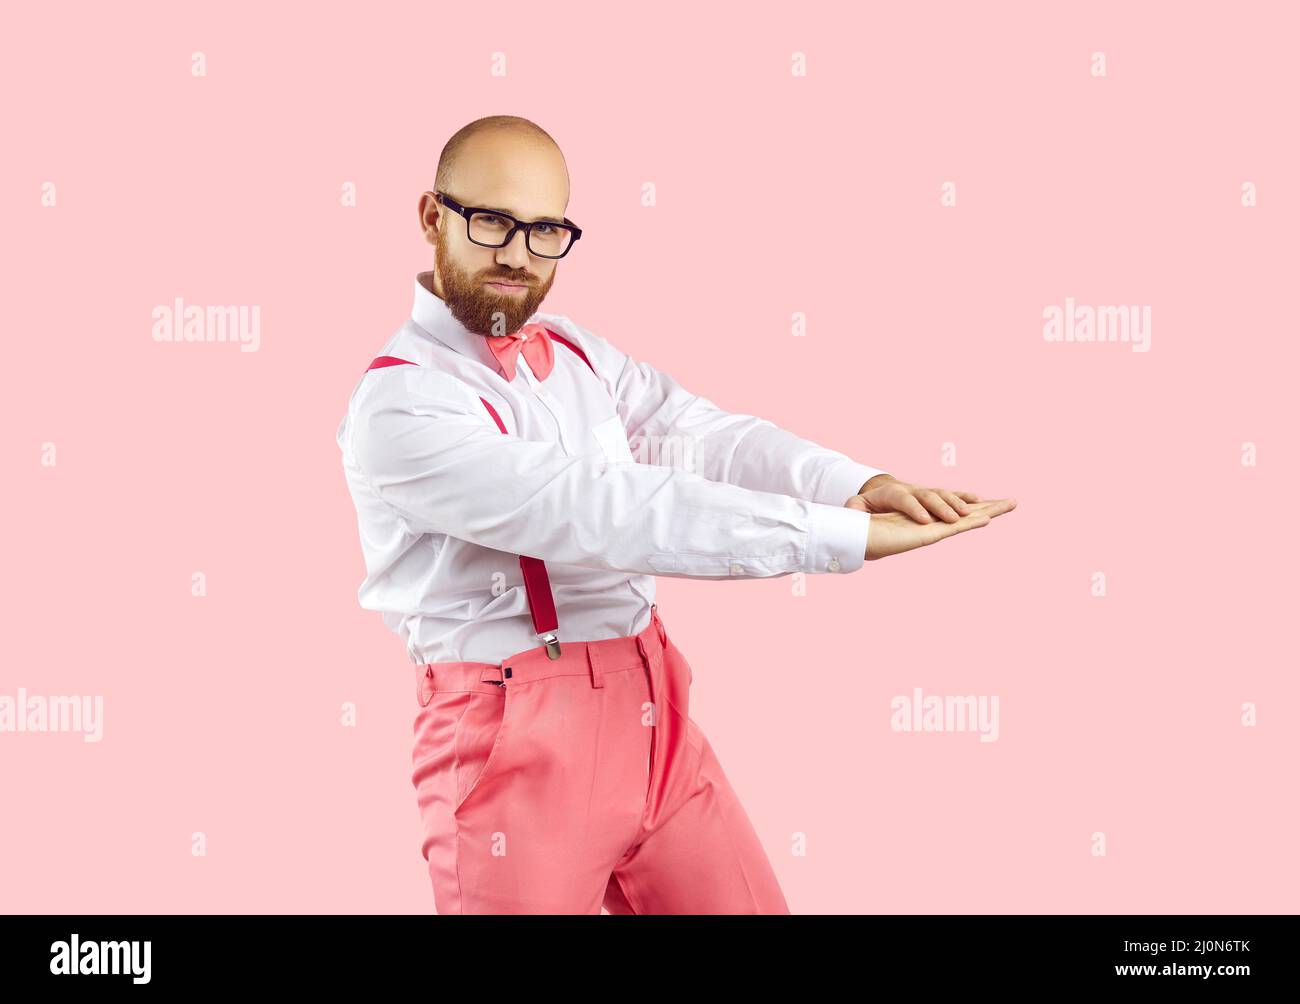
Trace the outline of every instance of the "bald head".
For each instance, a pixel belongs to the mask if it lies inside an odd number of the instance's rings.
[[[569,189],[567,166],[558,145],[546,131],[528,119],[509,115],[497,115],[477,119],[460,128],[446,143],[440,155],[435,180],[436,190],[455,195],[472,179],[482,178],[485,172],[504,173],[505,169],[517,165],[529,174],[529,182],[553,187],[562,182],[563,208],[567,208]]]

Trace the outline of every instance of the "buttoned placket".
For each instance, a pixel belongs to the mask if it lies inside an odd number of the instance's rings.
[[[543,381],[539,381],[532,372],[521,352],[516,361],[516,378],[522,376],[536,399],[539,400],[553,418],[559,435],[560,444],[566,455],[576,455],[566,431],[566,424],[558,402],[554,393],[547,389]]]

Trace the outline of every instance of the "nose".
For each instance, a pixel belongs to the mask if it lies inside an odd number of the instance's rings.
[[[525,231],[521,230],[516,232],[508,243],[498,250],[496,257],[498,264],[518,270],[523,270],[527,266],[531,256],[527,248]]]

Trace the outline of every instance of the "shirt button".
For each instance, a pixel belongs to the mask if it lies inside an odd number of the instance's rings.
[[[739,575],[743,573],[743,568],[740,564],[736,563],[731,563],[730,568],[730,573],[733,575]]]
[[[833,557],[828,564],[828,569],[833,572],[836,572],[840,570],[840,563],[838,557]]]

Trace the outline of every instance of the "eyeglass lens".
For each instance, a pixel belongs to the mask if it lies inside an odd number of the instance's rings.
[[[571,231],[564,227],[540,221],[533,226],[527,236],[529,252],[543,256],[558,256],[564,253],[571,240]],[[469,222],[469,236],[473,241],[490,246],[501,246],[513,225],[512,221],[492,213],[478,212],[471,215]]]

